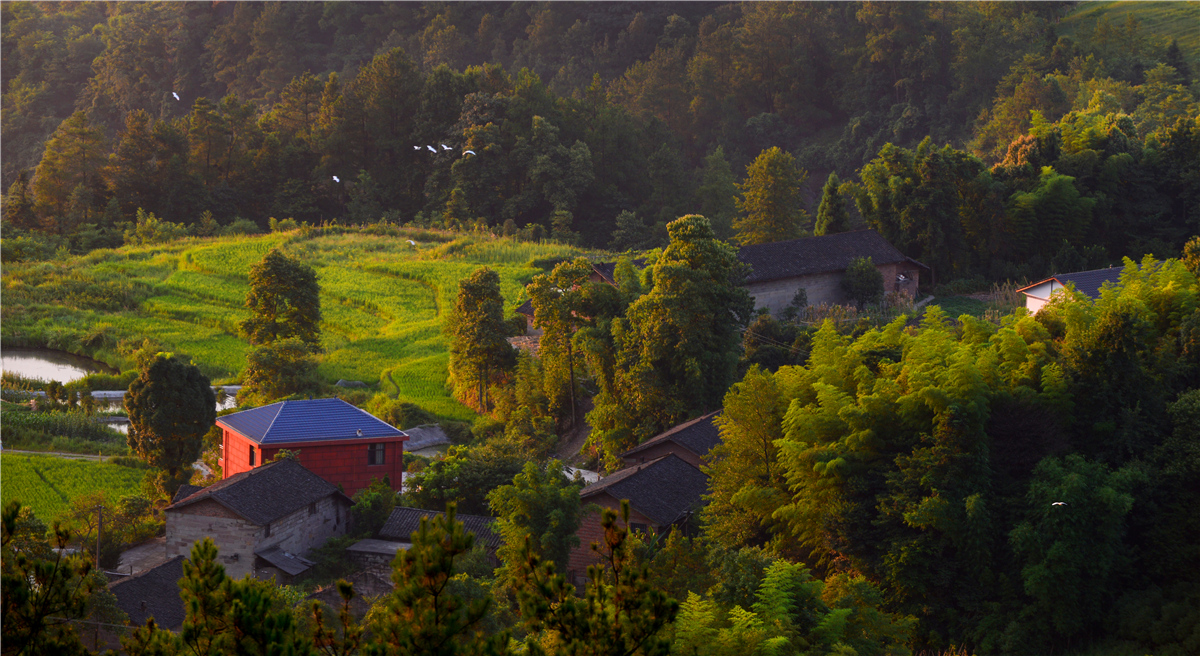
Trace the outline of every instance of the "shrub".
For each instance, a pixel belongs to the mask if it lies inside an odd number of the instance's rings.
[[[223,236],[250,235],[258,234],[262,231],[257,224],[247,219],[238,217],[229,225],[224,227],[219,233]]]
[[[882,273],[875,266],[870,257],[854,258],[847,268],[842,283],[846,295],[860,306],[864,304],[878,303],[882,299],[884,291],[884,285]]]
[[[164,243],[188,236],[188,230],[183,224],[175,223],[158,218],[152,213],[148,213],[139,207],[136,217],[136,225],[124,232],[124,244],[129,245],[140,245]]]

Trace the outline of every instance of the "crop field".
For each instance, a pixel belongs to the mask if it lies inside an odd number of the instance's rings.
[[[0,485],[0,505],[15,499],[31,507],[36,515],[48,524],[57,515],[68,508],[70,499],[95,491],[103,491],[110,503],[139,492],[144,470],[107,463],[33,455],[0,453],[0,469],[4,473]]]
[[[47,346],[96,357],[119,367],[131,366],[119,352],[150,338],[167,350],[194,361],[215,383],[237,382],[251,346],[238,334],[238,324],[250,315],[244,306],[250,268],[275,247],[315,268],[321,288],[323,349],[318,372],[330,384],[340,379],[359,380],[391,396],[419,405],[442,417],[470,420],[474,413],[452,399],[445,387],[449,351],[440,331],[444,314],[453,304],[459,282],[483,265],[499,272],[506,308],[510,312],[526,299],[523,287],[540,271],[531,262],[585,254],[566,245],[530,243],[481,235],[360,230],[354,229],[302,230],[245,237],[189,238],[167,244],[103,250],[50,263],[3,263],[5,321],[0,329],[5,344]]]
[[[1179,2],[1152,2],[1101,1],[1080,3],[1062,18],[1057,28],[1059,35],[1073,36],[1077,33],[1089,34],[1094,31],[1097,23],[1101,17],[1106,17],[1112,26],[1119,29],[1124,26],[1127,14],[1134,12],[1142,34],[1155,34],[1163,37],[1168,41],[1172,38],[1177,39],[1181,51],[1193,58],[1200,56],[1200,2],[1193,1]]]

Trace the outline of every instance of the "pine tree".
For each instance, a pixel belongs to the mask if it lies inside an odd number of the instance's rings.
[[[455,504],[449,504],[445,515],[421,519],[420,527],[410,538],[412,546],[397,553],[392,574],[395,589],[383,602],[370,627],[372,638],[363,651],[368,656],[410,656],[501,655],[507,653],[508,632],[484,636],[477,627],[487,613],[491,601],[490,596],[468,602],[449,591],[449,587],[456,571],[456,562],[472,550],[475,539],[456,518]]]
[[[737,211],[738,191],[735,178],[721,146],[718,146],[705,157],[701,184],[697,191],[699,206],[699,213],[709,219],[718,238],[727,239],[733,235],[733,221]]]

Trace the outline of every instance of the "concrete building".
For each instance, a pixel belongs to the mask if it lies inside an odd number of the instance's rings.
[[[1109,268],[1072,273],[1056,274],[1049,278],[1017,290],[1026,296],[1026,306],[1030,313],[1036,313],[1047,303],[1055,292],[1066,288],[1070,284],[1078,291],[1093,299],[1099,298],[1100,289],[1107,283],[1118,284],[1123,268]]]
[[[223,430],[223,443],[220,464],[226,478],[262,465],[283,449],[299,453],[299,461],[304,467],[335,485],[340,485],[345,494],[352,495],[375,479],[387,478],[394,489],[398,489],[402,481],[404,443],[410,436],[339,398],[285,401],[219,417],[216,422]]]
[[[805,289],[808,305],[841,304],[848,300],[842,288],[845,271],[854,258],[869,257],[883,276],[885,294],[895,292],[915,298],[920,272],[928,267],[904,255],[872,229],[742,247],[738,253],[739,260],[750,266],[751,271],[744,285],[754,299],[756,308],[767,308],[775,315],[791,304],[799,288]]]
[[[210,536],[219,550],[219,559],[230,576],[237,578],[249,573],[262,578],[276,575],[276,580],[285,583],[312,566],[303,556],[308,550],[325,542],[329,537],[346,533],[350,519],[351,499],[326,480],[306,469],[294,459],[286,458],[238,473],[176,501],[166,509],[166,557],[189,556],[194,542]]]

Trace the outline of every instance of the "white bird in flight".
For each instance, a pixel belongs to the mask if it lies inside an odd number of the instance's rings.
[[[411,245],[415,246],[416,244],[416,242],[412,240],[408,240],[408,243]]]
[[[463,153],[466,154],[475,155],[476,153],[472,150],[467,150]]]
[[[1060,502],[1054,502],[1050,505],[1055,506],[1063,506],[1068,505],[1064,502],[1058,501]]]
[[[175,92],[172,92],[172,94],[177,101],[181,100],[180,99],[179,95]]]
[[[416,152],[417,151],[421,150],[421,147],[418,145],[414,146],[413,147]]]
[[[444,144],[441,144],[441,146],[442,150],[447,151],[452,150],[452,148]]]
[[[436,153],[438,152],[436,148],[435,148],[431,145],[427,145],[426,148],[431,152]]]
[[[334,175],[332,177],[335,182],[339,182],[340,184],[340,180],[338,176]]]

